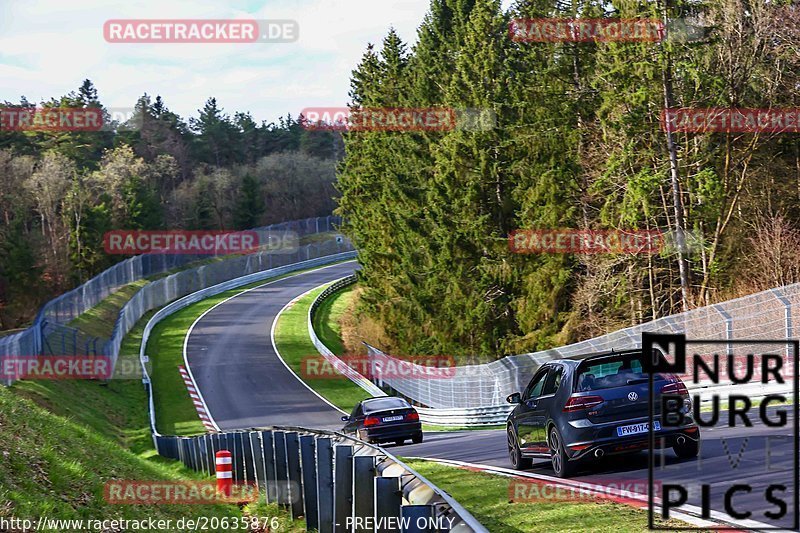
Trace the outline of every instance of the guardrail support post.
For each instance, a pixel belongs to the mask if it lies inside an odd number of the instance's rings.
[[[255,481],[259,491],[266,491],[264,459],[261,443],[258,432],[250,432],[246,446],[249,446],[252,463],[252,467]]]
[[[347,526],[347,518],[351,515],[353,496],[352,470],[353,450],[353,446],[340,444],[335,446],[335,460],[334,473],[335,477],[334,488],[334,529],[336,533],[346,533],[349,529]]]
[[[245,469],[245,464],[246,460],[244,452],[242,433],[237,432],[235,433],[229,434],[229,441],[233,442],[233,453],[235,480],[238,483],[244,483],[247,481],[247,477]]]
[[[288,509],[290,502],[288,487],[289,482],[288,473],[285,432],[281,431],[273,432],[274,438],[275,460],[276,484],[276,489],[277,503]]]
[[[371,455],[355,455],[353,459],[353,497],[354,501],[353,506],[353,532],[358,533],[372,532],[372,528],[359,527],[365,524],[364,520],[370,517],[374,516],[374,482],[376,467],[375,457]]]
[[[318,533],[333,533],[333,463],[332,442],[331,438],[317,438],[316,448],[317,460],[317,490],[318,512]]]
[[[300,451],[299,436],[297,432],[289,432],[285,434],[287,458],[288,478],[289,480],[288,491],[293,519],[304,515],[304,500],[302,490],[302,475],[300,459]]]
[[[305,506],[306,526],[306,530],[314,530],[318,529],[318,519],[317,484],[316,461],[315,457],[316,449],[315,437],[312,435],[302,435],[300,441],[302,480]]]
[[[402,533],[409,533],[438,532],[439,530],[436,520],[435,506],[431,505],[404,505],[402,508]]]
[[[401,513],[402,499],[402,494],[400,481],[400,477],[376,477],[374,481],[375,485],[375,533],[392,533],[396,532],[397,520]]]
[[[276,467],[274,447],[274,436],[273,431],[261,431],[261,443],[264,460],[265,476],[265,501],[269,503],[277,503],[276,488],[277,477],[276,474]]]

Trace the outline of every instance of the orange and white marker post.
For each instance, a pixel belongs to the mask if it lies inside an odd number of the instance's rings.
[[[227,497],[231,496],[233,478],[232,477],[232,456],[230,452],[226,450],[221,450],[216,453],[216,467],[217,493]]]

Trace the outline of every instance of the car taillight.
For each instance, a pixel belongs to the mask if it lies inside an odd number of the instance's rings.
[[[675,378],[661,388],[661,394],[672,394],[684,396],[689,396],[689,392],[684,383],[677,378]]]
[[[601,404],[604,402],[603,398],[598,396],[580,396],[574,395],[569,397],[563,409],[563,412],[573,412],[591,408]]]
[[[406,418],[407,421],[419,421],[419,416],[417,412],[411,412],[413,413],[408,413],[405,418]]]
[[[380,424],[380,420],[378,417],[370,416],[369,416],[364,419],[364,426],[367,427],[371,426],[378,425]]]

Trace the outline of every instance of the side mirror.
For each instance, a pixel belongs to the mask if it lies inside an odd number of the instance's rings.
[[[346,422],[350,420],[350,417],[348,416],[343,416],[342,415],[341,420]]]
[[[521,403],[521,395],[519,392],[515,392],[510,395],[506,398],[507,403],[512,404],[517,404]]]

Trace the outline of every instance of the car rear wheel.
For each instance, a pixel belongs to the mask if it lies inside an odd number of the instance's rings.
[[[523,457],[513,430],[510,426],[507,430],[508,451],[511,464],[514,469],[521,470],[531,468],[532,464],[532,460],[528,458]]]
[[[699,441],[686,438],[685,442],[681,445],[676,443],[673,447],[674,452],[678,457],[683,459],[694,458],[698,456],[699,452]]]
[[[567,478],[573,476],[577,469],[576,464],[568,459],[562,440],[554,426],[550,431],[548,442],[550,450],[552,466],[555,474],[561,478]]]
[[[418,444],[423,442],[423,434],[421,433],[417,434],[412,437],[412,441],[414,444]]]

